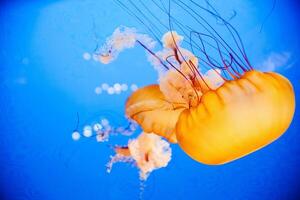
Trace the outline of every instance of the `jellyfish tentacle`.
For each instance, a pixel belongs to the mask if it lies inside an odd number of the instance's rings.
[[[212,36],[216,38],[217,36],[218,37],[220,41],[220,43],[225,49],[229,48],[237,58],[242,62],[244,62],[232,48],[224,39],[212,26],[212,25],[205,20],[203,16],[202,16],[198,13],[192,8],[190,8],[187,4],[180,0],[176,0],[175,3],[183,9],[198,23]],[[200,6],[199,8],[200,8],[205,11],[208,12],[208,10]],[[203,23],[199,20],[200,18],[203,22]],[[180,3],[176,2],[179,1]],[[216,35],[216,37],[214,36]]]
[[[160,41],[157,36],[150,27],[151,26],[149,26],[136,14],[134,13],[136,12],[131,11],[128,6],[119,0],[115,0],[118,5],[123,8],[126,12],[135,18],[149,30],[156,40],[156,41],[160,42]]]
[[[171,30],[172,30],[171,17],[170,18],[171,14],[171,5],[169,0],[169,9],[168,13],[169,19],[168,17],[169,21],[169,28],[174,45],[177,52],[179,52],[179,54],[181,57],[184,63],[191,69],[196,71],[200,77],[202,76],[201,75],[197,69],[192,62],[187,61],[183,55],[183,54],[180,50],[178,46],[176,41],[175,40],[173,33]],[[199,103],[200,99],[196,90],[194,86],[193,88],[198,100]],[[209,88],[204,79],[202,78],[201,78],[204,83],[208,88]],[[177,55],[178,57],[178,54]]]
[[[106,169],[107,173],[110,173],[114,164],[120,162],[128,163],[133,164],[135,163],[134,159],[128,156],[124,156],[120,154],[117,154],[113,156],[110,156],[110,160],[109,161],[106,165]]]
[[[210,38],[216,42],[217,48],[218,53],[221,59],[225,69],[232,77],[232,73],[228,71],[229,68],[236,74],[234,75],[240,77],[241,75],[238,71],[234,69],[232,65],[234,61],[240,68],[241,68],[243,72],[244,72],[248,71],[234,58],[231,52],[229,52],[230,62],[231,63],[227,64],[222,52],[220,49],[219,43],[215,38],[210,36],[211,35],[203,34],[205,33],[193,32],[198,35],[199,39],[201,42],[203,48],[202,51],[205,55],[207,55],[206,50],[204,45],[202,36],[206,36],[206,37]],[[207,59],[209,60],[208,56]]]
[[[203,9],[205,9],[205,10],[219,19],[223,22],[227,29],[230,33],[232,37],[233,38],[235,43],[238,48],[238,49],[243,56],[243,57],[250,68],[250,70],[253,69],[253,68],[250,63],[245,50],[244,45],[240,36],[238,32],[234,26],[222,17],[221,16],[215,8],[206,0],[206,2],[209,6],[214,12],[208,10],[204,8],[198,3],[192,0],[189,0],[192,2]],[[238,41],[236,38],[234,34],[235,33],[238,39]],[[234,33],[232,31],[233,29]]]
[[[158,27],[157,29],[157,27],[148,17],[145,13],[146,12],[142,12],[141,9],[138,8],[135,3],[132,2],[132,0],[128,0],[129,2],[142,17],[148,22],[150,26],[149,28],[151,29],[155,29],[157,33],[158,32],[160,36],[161,34],[162,36],[163,32],[162,33]],[[155,34],[155,38],[159,39],[158,38],[155,33],[155,31],[151,31]],[[141,2],[140,0],[139,2]]]

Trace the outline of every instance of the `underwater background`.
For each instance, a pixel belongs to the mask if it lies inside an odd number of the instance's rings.
[[[124,136],[118,137],[112,136],[108,143],[98,143],[94,140],[86,138],[73,142],[71,135],[75,128],[81,129],[86,124],[92,123],[105,116],[114,125],[125,124],[124,113],[124,106],[126,99],[131,93],[130,89],[120,94],[110,94],[94,90],[103,83],[111,84],[122,83],[140,87],[157,82],[158,77],[156,72],[148,62],[144,50],[140,47],[128,50],[119,55],[116,61],[108,65],[101,64],[90,57],[97,46],[105,42],[106,38],[120,25],[136,28],[141,33],[149,33],[146,28],[112,0],[22,1],[1,1],[0,8],[0,175],[0,199],[10,200],[41,199],[45,200],[86,199],[139,199],[140,185],[137,168],[123,163],[116,164],[109,175],[106,171],[105,166],[113,152],[108,144],[125,144],[129,137]],[[245,48],[254,68],[273,70],[286,76],[293,84],[296,96],[296,109],[293,121],[286,133],[272,144],[243,158],[221,166],[209,166],[198,163],[190,158],[176,145],[172,145],[172,159],[167,167],[154,171],[147,180],[142,199],[263,199],[299,199],[300,177],[299,165],[300,161],[300,116],[299,112],[300,76],[299,60],[300,50],[300,5],[298,1],[270,0],[229,0],[219,1],[211,1],[224,17],[232,18],[230,22],[237,28],[244,42]],[[186,15],[174,9],[174,15],[184,21]],[[147,5],[158,17],[162,17],[151,4]]]

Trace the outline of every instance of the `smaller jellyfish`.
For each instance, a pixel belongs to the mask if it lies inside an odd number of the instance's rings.
[[[148,177],[152,171],[164,167],[166,167],[171,159],[172,152],[170,146],[170,144],[159,136],[151,133],[142,132],[136,139],[132,139],[128,141],[128,146],[115,146],[114,149],[116,154],[113,157],[112,155],[110,160],[107,165],[107,171],[110,172],[114,163],[121,162],[131,163],[135,165],[139,170],[139,174],[140,180],[145,181]]]
[[[138,34],[136,30],[133,28],[123,27],[119,27],[117,28],[116,28],[112,35],[108,38],[107,39],[105,43],[101,48],[96,50],[95,54],[98,58],[100,62],[104,64],[108,64],[117,58],[119,53],[124,50],[127,49],[135,47],[136,41],[142,41],[145,46],[150,49],[154,47],[156,43],[155,41],[145,34]]]

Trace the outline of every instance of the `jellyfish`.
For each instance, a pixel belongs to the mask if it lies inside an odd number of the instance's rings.
[[[203,164],[214,165],[224,164],[245,156],[266,146],[279,138],[288,128],[293,118],[295,107],[295,96],[292,84],[287,78],[275,72],[264,72],[254,69],[249,60],[240,36],[235,28],[226,20],[217,11],[209,2],[205,1],[207,5],[203,6],[192,0],[187,1],[175,0],[166,5],[162,2],[152,1],[158,9],[168,17],[168,21],[166,25],[148,9],[142,1],[140,8],[130,0],[128,5],[116,0],[120,5],[131,14],[137,12],[142,16],[133,15],[149,30],[151,35],[157,39],[164,29],[161,40],[156,41],[163,48],[157,52],[148,42],[154,43],[150,36],[142,35],[148,40],[142,41],[136,32],[123,31],[123,39],[119,41],[118,37],[110,37],[106,44],[116,44],[129,48],[139,45],[143,47],[148,54],[148,60],[158,72],[158,84],[151,84],[138,89],[130,95],[125,104],[125,112],[127,117],[137,122],[145,132],[155,134],[164,138],[172,143],[178,143],[182,150],[193,159]],[[171,6],[175,6],[190,17],[190,21],[182,21],[171,14]],[[218,25],[226,31],[230,38],[225,39],[219,31],[208,21],[209,16],[218,21]],[[126,48],[114,48],[114,45],[110,45],[109,55],[113,52],[117,55]],[[127,150],[121,149],[119,155],[129,155]],[[197,29],[193,29],[192,25],[197,25]],[[130,45],[126,45],[125,41],[130,41]]]
[[[131,163],[136,166],[139,170],[139,174],[140,180],[145,181],[148,177],[152,171],[167,166],[171,158],[172,150],[171,152],[170,144],[159,136],[155,134],[142,132],[137,138],[128,140],[128,145],[124,146],[114,146],[113,148],[116,154],[113,156],[111,158],[107,165],[107,171],[110,172],[114,163],[121,162]]]
[[[214,165],[224,164],[244,156],[269,144],[281,136],[287,129],[292,121],[295,108],[295,100],[293,88],[289,80],[277,73],[271,72],[264,73],[250,68],[242,67],[238,69],[230,69],[225,65],[225,69],[232,79],[226,78],[219,69],[211,69],[204,74],[199,70],[197,57],[183,58],[178,58],[178,68],[169,70],[161,77],[158,85],[152,85],[141,88],[132,94],[128,99],[126,105],[126,112],[127,116],[139,123],[145,130],[150,131],[165,138],[171,142],[177,142],[184,152],[197,161],[205,164]],[[165,42],[165,47],[170,48],[170,40],[174,42],[172,50],[176,53],[180,48],[169,31],[163,38],[170,37]]]
[[[145,34],[138,34],[136,30],[136,29],[123,26],[121,26],[117,28],[116,29],[111,36],[107,38],[105,44],[95,51],[94,55],[97,61],[98,60],[104,64],[108,64],[117,58],[120,52],[126,49],[133,48],[137,40],[142,41],[144,45],[145,45],[149,48],[151,48],[156,45],[155,44],[156,42]]]

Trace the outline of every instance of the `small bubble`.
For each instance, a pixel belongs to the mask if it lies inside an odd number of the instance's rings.
[[[135,84],[132,84],[130,87],[132,91],[136,91],[138,88],[139,87]]]
[[[102,93],[102,91],[101,87],[96,87],[95,89],[95,93],[98,95]]]
[[[83,131],[83,135],[86,137],[91,137],[92,135],[92,127],[88,125],[84,127]]]
[[[90,60],[91,59],[91,55],[87,52],[83,53],[83,59],[86,60]]]
[[[128,89],[128,85],[126,84],[122,84],[121,87],[122,92],[123,91],[127,91]]]
[[[102,129],[102,125],[98,123],[97,123],[95,124],[94,124],[93,128],[95,132],[96,130],[96,132]]]
[[[101,86],[103,90],[108,90],[109,86],[107,83],[102,83],[102,85]]]
[[[112,95],[113,93],[114,95],[115,91],[113,87],[109,87],[107,90],[108,94]]]
[[[122,88],[120,84],[119,83],[115,83],[114,86],[113,86],[116,93],[121,92]]]
[[[75,141],[79,140],[81,136],[79,132],[78,131],[74,131],[72,134],[72,139]]]

